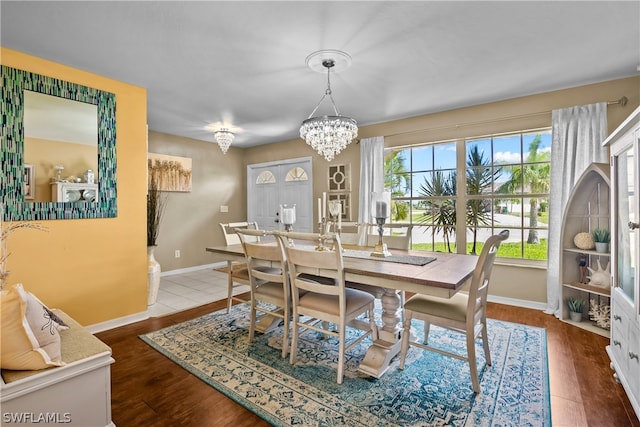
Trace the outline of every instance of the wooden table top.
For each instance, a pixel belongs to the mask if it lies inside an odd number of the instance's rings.
[[[346,280],[394,289],[429,294],[446,297],[450,297],[462,288],[472,276],[478,257],[471,255],[407,250],[399,250],[391,249],[390,252],[395,255],[406,255],[435,257],[435,260],[423,266],[398,263],[376,258],[367,259],[344,256],[344,265]],[[207,247],[206,251],[210,252],[220,260],[244,260],[244,255],[241,244],[227,246]],[[361,250],[365,249],[372,250],[372,248],[355,248]],[[345,245],[348,249],[353,247]]]

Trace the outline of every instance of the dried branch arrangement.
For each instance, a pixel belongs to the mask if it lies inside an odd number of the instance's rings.
[[[0,209],[0,290],[4,289],[10,272],[7,269],[6,265],[8,257],[12,254],[8,250],[8,243],[10,234],[15,231],[21,229],[33,229],[41,231],[48,231],[48,229],[39,223],[23,222],[9,222],[9,225],[5,226],[3,222],[3,209]]]
[[[156,246],[161,221],[166,205],[167,199],[167,195],[159,189],[158,175],[150,170],[147,197],[147,246]]]

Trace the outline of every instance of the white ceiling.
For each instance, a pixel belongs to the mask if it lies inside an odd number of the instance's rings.
[[[305,57],[321,48],[346,51],[353,59],[351,67],[331,77],[334,98],[342,114],[356,118],[359,126],[636,75],[640,62],[640,1],[505,2],[455,1],[248,2],[194,1],[41,2],[4,0],[0,2],[1,45],[148,89],[148,125],[153,130],[212,142],[213,138],[206,126],[232,125],[238,133],[233,145],[246,147],[297,138],[301,121],[307,118],[326,90],[326,76],[306,68]]]

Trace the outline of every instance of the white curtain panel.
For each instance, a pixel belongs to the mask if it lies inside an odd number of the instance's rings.
[[[562,220],[568,197],[576,181],[588,166],[593,162],[608,163],[608,154],[606,149],[601,146],[607,134],[607,104],[603,102],[584,106],[578,106],[552,111],[551,182],[550,186],[548,243],[547,304],[546,313],[559,316],[561,289],[559,263],[561,252],[560,244]]]
[[[372,192],[380,192],[384,190],[384,137],[380,136],[360,140],[360,178],[358,223],[363,224],[370,223],[370,198]],[[366,232],[360,234],[360,245],[366,245]]]

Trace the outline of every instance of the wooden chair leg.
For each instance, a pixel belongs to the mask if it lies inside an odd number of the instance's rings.
[[[298,322],[298,316],[296,310],[294,310],[293,315],[293,321],[291,335],[290,359],[290,364],[293,365],[296,363],[297,353],[297,345],[299,329]]]
[[[228,260],[227,264],[228,272],[228,288],[227,309],[227,314],[230,313],[231,308],[232,304],[233,288],[232,267],[232,262]]]
[[[424,339],[423,341],[426,346],[428,343],[428,339],[430,331],[430,323],[426,321],[424,323]]]
[[[466,335],[467,349],[468,362],[470,367],[470,374],[473,387],[475,393],[478,394],[480,393],[480,389],[478,375],[475,350],[475,346],[474,331],[468,331]]]
[[[489,346],[488,339],[488,335],[486,321],[482,324],[482,338],[484,351],[485,355],[486,363],[487,366],[491,366],[491,359]]]
[[[410,331],[411,326],[412,312],[405,310],[405,315],[403,334],[402,333],[401,352],[401,357],[399,367],[400,371],[404,369],[405,361],[409,345],[409,341]]]
[[[282,354],[282,358],[286,358],[288,351],[289,330],[290,322],[290,317],[289,308],[285,303],[285,307],[283,309],[284,316],[283,321],[283,326],[284,330],[283,333]]]
[[[339,335],[340,333],[339,342],[339,353],[337,375],[337,383],[342,385],[344,373],[345,352],[346,330],[346,326],[343,321],[339,326]]]
[[[248,337],[248,341],[249,343],[253,342],[255,331],[255,326],[257,318],[256,308],[255,305],[255,301],[252,300],[251,304],[250,305],[250,321]]]

